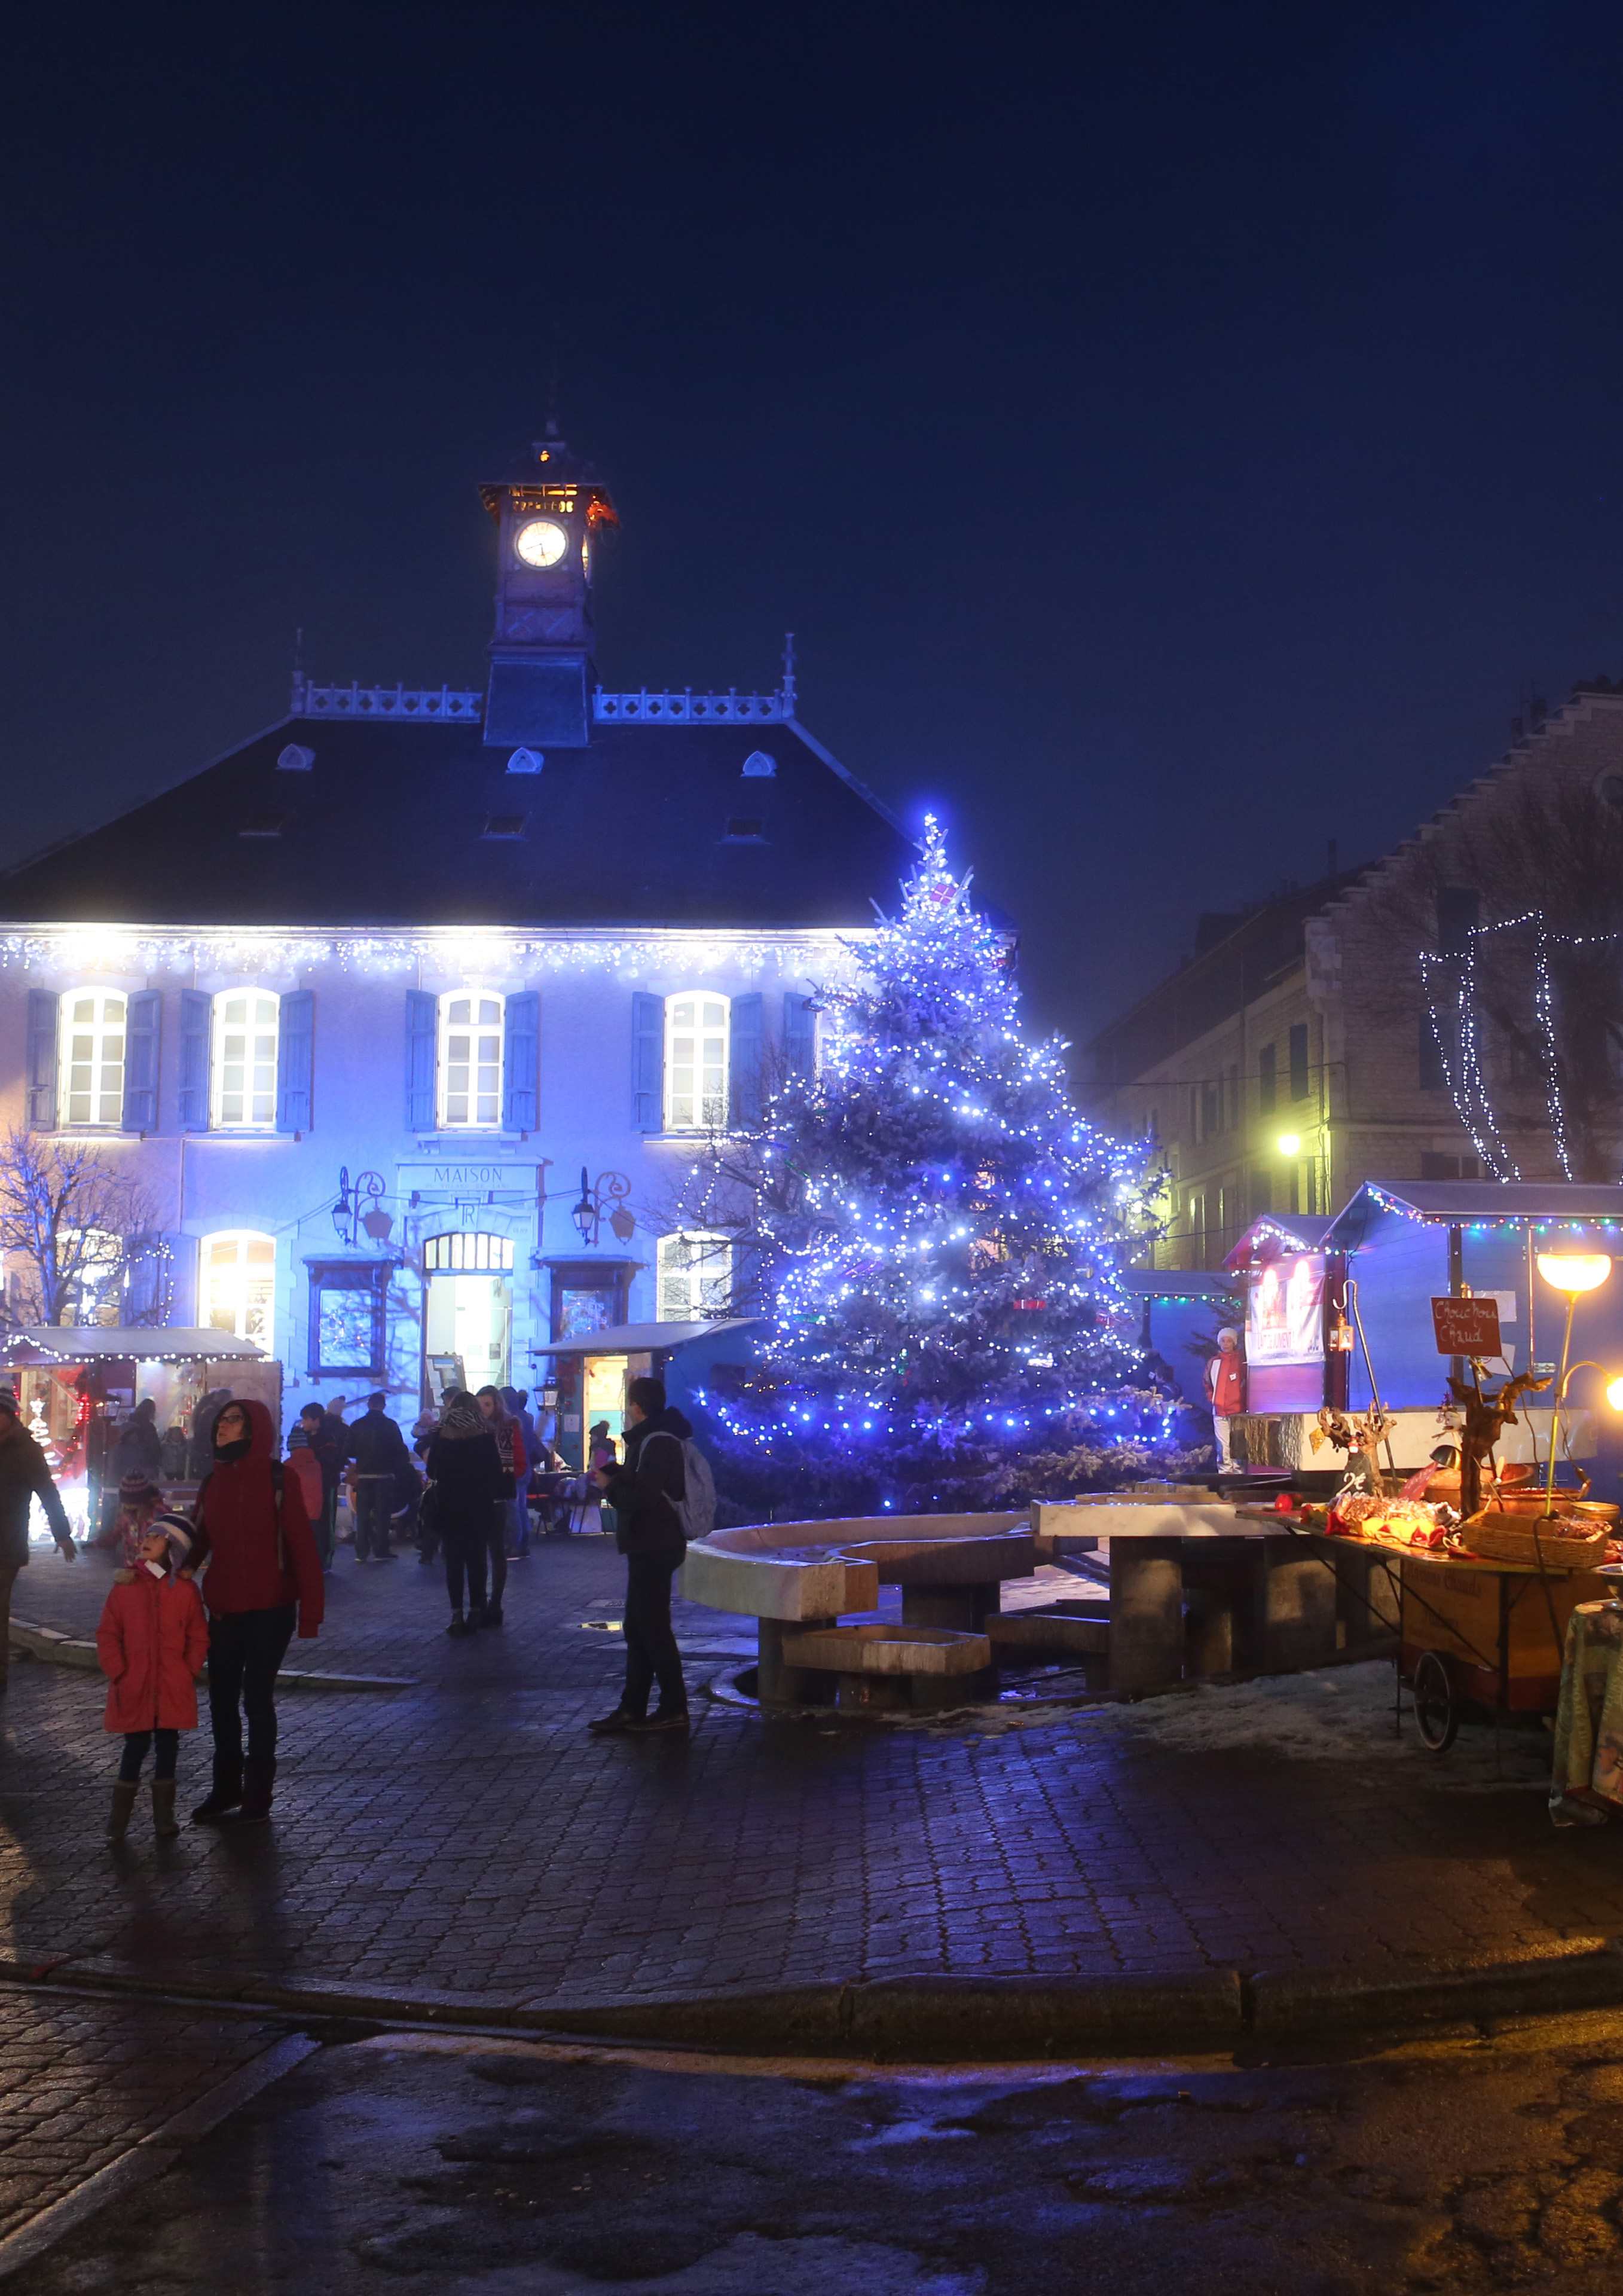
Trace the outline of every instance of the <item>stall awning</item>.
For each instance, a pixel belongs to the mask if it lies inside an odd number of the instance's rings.
[[[1324,1242],[1331,1250],[1356,1250],[1376,1220],[1389,1213],[1444,1225],[1521,1226],[1551,1227],[1623,1225],[1623,1186],[1553,1182],[1511,1183],[1456,1181],[1371,1183],[1365,1183],[1331,1225]]]
[[[1330,1242],[1330,1223],[1321,1215],[1260,1214],[1242,1233],[1223,1263],[1237,1277],[1244,1275],[1255,1262],[1336,1247]]]
[[[588,1335],[540,1344],[531,1351],[537,1355],[564,1356],[594,1356],[674,1351],[699,1339],[744,1331],[760,1324],[758,1316],[708,1321],[647,1323],[606,1327]]]
[[[4,1335],[4,1349],[14,1355],[27,1349],[53,1360],[84,1363],[111,1360],[189,1361],[265,1360],[264,1351],[255,1343],[223,1331],[194,1327],[114,1327],[96,1326],[23,1326]]]

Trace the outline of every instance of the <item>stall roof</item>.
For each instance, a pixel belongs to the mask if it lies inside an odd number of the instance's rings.
[[[1150,1269],[1134,1268],[1121,1271],[1120,1280],[1123,1289],[1130,1299],[1215,1300],[1234,1297],[1237,1288],[1233,1278],[1220,1272],[1184,1269]]]
[[[583,1337],[543,1343],[531,1351],[537,1355],[606,1355],[673,1351],[699,1339],[750,1329],[763,1321],[758,1316],[704,1321],[647,1323],[607,1327]]]
[[[223,1331],[194,1327],[160,1327],[53,1326],[23,1326],[5,1335],[4,1347],[12,1352],[22,1345],[57,1360],[78,1362],[110,1360],[166,1361],[266,1360],[263,1350],[255,1343]]]
[[[1271,1242],[1289,1252],[1312,1251],[1325,1248],[1331,1223],[1322,1215],[1269,1214],[1259,1216],[1245,1229],[1224,1261],[1224,1267],[1238,1275],[1250,1268],[1255,1258],[1269,1256],[1263,1248]]]
[[[1459,1181],[1371,1183],[1364,1184],[1330,1226],[1325,1240],[1332,1250],[1357,1250],[1376,1219],[1391,1212],[1421,1221],[1450,1225],[1623,1225],[1623,1186],[1553,1182],[1510,1183]]]

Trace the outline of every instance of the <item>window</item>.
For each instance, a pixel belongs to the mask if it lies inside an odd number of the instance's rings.
[[[733,1248],[725,1237],[710,1232],[684,1231],[663,1236],[658,1243],[658,1321],[679,1323],[725,1316],[732,1301]]]
[[[1289,1032],[1289,1057],[1290,1096],[1293,1102],[1309,1097],[1310,1085],[1307,1024],[1292,1024]]]
[[[1265,1169],[1252,1172],[1250,1177],[1249,1191],[1250,1218],[1254,1219],[1271,1214],[1273,1208],[1272,1173]]]
[[[512,1240],[487,1233],[451,1232],[427,1239],[424,1246],[423,1265],[425,1273],[494,1273],[512,1271],[514,1247]]]
[[[211,1122],[217,1128],[270,1129],[275,1125],[279,1005],[278,996],[258,991],[232,990],[213,1000],[212,1091]]]
[[[440,999],[439,1087],[439,1123],[446,1128],[496,1127],[501,1121],[504,1002],[501,996],[453,991]]]
[[[1263,1113],[1273,1111],[1276,1103],[1276,1046],[1271,1043],[1261,1047],[1258,1057],[1259,1108]]]
[[[1440,887],[1437,892],[1438,949],[1442,955],[1463,955],[1468,952],[1471,938],[1480,923],[1480,897],[1476,888]]]
[[[1422,1152],[1420,1177],[1423,1181],[1478,1180],[1480,1177],[1480,1160],[1476,1156],[1428,1152]]]
[[[1221,1082],[1207,1082],[1201,1086],[1201,1138],[1207,1139],[1220,1132],[1222,1121]]]
[[[386,1305],[390,1263],[338,1260],[309,1263],[310,1293],[308,1366],[310,1374],[361,1374],[380,1380],[385,1374]]]
[[[1242,1119],[1240,1070],[1237,1063],[1231,1063],[1227,1072],[1227,1092],[1228,1128],[1232,1130],[1239,1130]]]
[[[70,993],[61,998],[61,1083],[62,1120],[69,1126],[119,1126],[122,1121],[127,1007],[124,994]]]
[[[202,1246],[203,1322],[208,1328],[227,1332],[271,1351],[275,1270],[275,1243],[271,1237],[250,1231],[220,1233],[205,1238]]]
[[[723,1128],[728,1120],[728,1065],[729,999],[716,996],[684,993],[667,998],[665,1063],[666,1129],[692,1130]]]
[[[1418,1025],[1418,1082],[1422,1090],[1443,1091],[1450,1088],[1444,1053],[1430,1014],[1422,1014]],[[1448,1016],[1441,1016],[1441,1025],[1446,1032],[1449,1029]]]

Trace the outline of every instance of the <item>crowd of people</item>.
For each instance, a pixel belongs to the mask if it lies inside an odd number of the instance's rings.
[[[414,1538],[423,1566],[442,1554],[454,1636],[503,1626],[508,1564],[530,1554],[529,1494],[539,1485],[544,1505],[565,1495],[562,1464],[538,1433],[523,1392],[488,1386],[473,1394],[450,1388],[406,1438],[378,1391],[351,1424],[342,1398],[300,1410],[283,1459],[270,1408],[256,1398],[215,1398],[194,1496],[182,1508],[164,1495],[154,1414],[140,1406],[119,1431],[117,1506],[95,1534],[114,1547],[118,1567],[97,1632],[98,1658],[109,1680],[104,1727],[122,1740],[108,1838],[124,1839],[150,1753],[153,1826],[160,1837],[175,1835],[180,1734],[198,1726],[197,1679],[207,1664],[213,1764],[209,1792],[190,1813],[195,1824],[263,1824],[271,1816],[276,1771],[275,1680],[291,1639],[319,1634],[336,1552],[340,1497],[349,1499],[356,1563],[396,1562],[398,1539]],[[617,1708],[587,1726],[597,1734],[685,1731],[690,1718],[671,1617],[672,1580],[691,1536],[709,1529],[714,1494],[689,1423],[653,1377],[629,1382],[623,1457],[604,1422],[589,1431],[587,1479],[626,1562],[625,1684]],[[37,1499],[63,1560],[77,1559],[72,1529],[45,1454],[21,1421],[15,1394],[0,1388],[0,1692],[5,1688],[12,1587],[29,1559],[29,1521]]]

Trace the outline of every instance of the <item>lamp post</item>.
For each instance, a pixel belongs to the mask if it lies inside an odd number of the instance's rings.
[[[1570,1370],[1570,1349],[1577,1297],[1597,1289],[1609,1278],[1612,1263],[1610,1255],[1593,1254],[1540,1253],[1536,1260],[1540,1275],[1554,1289],[1564,1293],[1568,1302],[1560,1373],[1557,1382],[1551,1434],[1545,1512],[1546,1518],[1553,1516],[1557,1439]]]
[[[617,1240],[627,1242],[635,1229],[635,1220],[623,1201],[630,1194],[631,1182],[627,1176],[614,1169],[600,1174],[594,1185],[589,1183],[587,1167],[581,1167],[580,1195],[570,1214],[584,1246],[595,1247],[605,1216]]]

